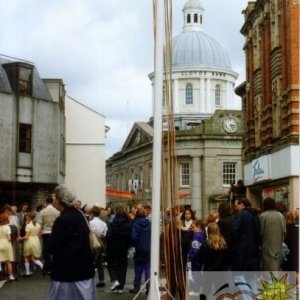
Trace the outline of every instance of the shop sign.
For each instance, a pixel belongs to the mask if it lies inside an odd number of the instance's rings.
[[[252,162],[252,178],[254,182],[257,182],[268,179],[269,176],[268,171],[268,156],[263,156],[265,157],[261,157],[253,161]]]

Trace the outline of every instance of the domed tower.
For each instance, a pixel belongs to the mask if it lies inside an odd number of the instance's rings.
[[[187,0],[183,8],[184,22],[182,32],[173,38],[172,43],[172,63],[173,97],[174,120],[176,129],[181,130],[185,130],[212,116],[217,109],[224,110],[231,110],[240,109],[239,103],[235,100],[234,91],[235,82],[238,76],[238,74],[232,70],[230,60],[228,54],[216,40],[204,32],[204,9],[199,0]],[[154,88],[154,73],[150,73],[149,77]],[[165,102],[163,98],[163,117],[166,113]],[[153,108],[154,106],[154,91],[153,93]]]

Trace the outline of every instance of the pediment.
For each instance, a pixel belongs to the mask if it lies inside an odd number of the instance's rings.
[[[144,122],[135,122],[133,126],[122,148],[122,150],[138,147],[144,144],[151,142],[153,138],[153,129],[148,123]]]

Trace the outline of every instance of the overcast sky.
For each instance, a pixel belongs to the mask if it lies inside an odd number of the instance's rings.
[[[0,0],[0,54],[8,55],[33,62],[37,68],[42,78],[60,78],[64,81],[68,95],[106,116],[106,125],[112,129],[107,133],[106,146],[106,158],[120,150],[132,126],[135,121],[148,121],[152,115],[151,90],[151,83],[147,75],[153,71],[153,23],[152,0]],[[244,79],[244,54],[243,49],[244,39],[240,32],[243,22],[242,10],[245,9],[248,1],[244,0],[202,0],[205,11],[203,20],[205,31],[217,40],[229,54],[233,70],[240,74],[235,85],[239,85]],[[183,24],[182,8],[187,0],[173,0],[173,36],[180,34]]]

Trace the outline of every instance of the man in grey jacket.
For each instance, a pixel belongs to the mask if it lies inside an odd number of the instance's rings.
[[[280,255],[282,244],[284,240],[286,233],[286,226],[284,217],[281,213],[276,210],[276,203],[274,199],[270,197],[264,199],[263,206],[263,213],[259,216],[261,228],[260,232],[262,247],[262,267],[263,271],[280,271]]]

